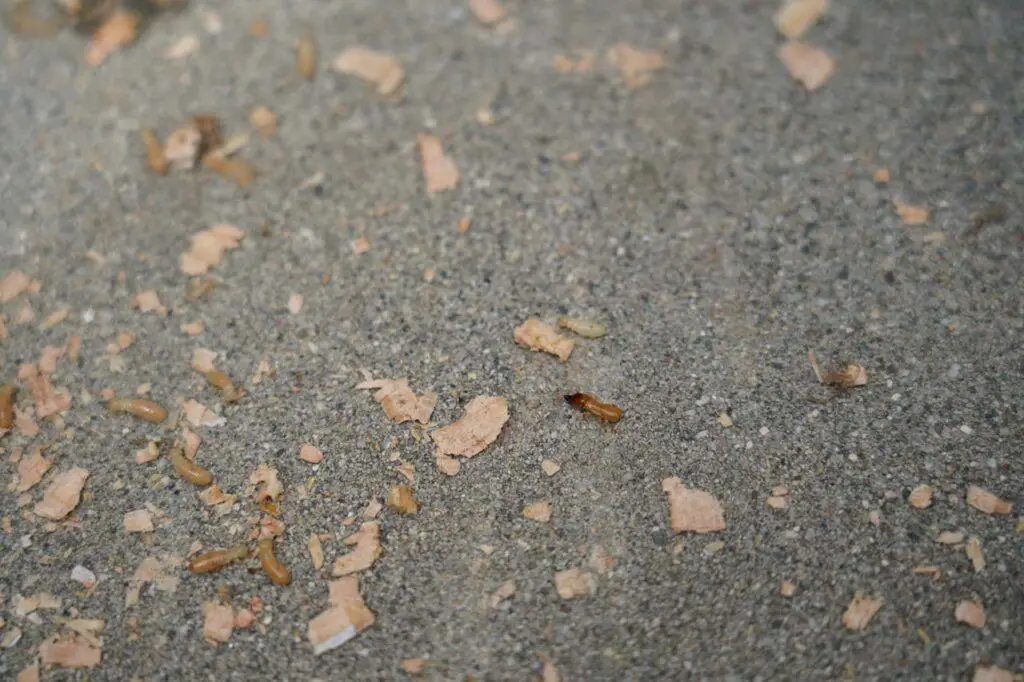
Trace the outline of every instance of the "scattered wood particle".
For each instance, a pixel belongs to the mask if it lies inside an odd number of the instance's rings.
[[[391,487],[388,492],[386,500],[386,505],[393,510],[401,514],[407,515],[416,514],[420,506],[415,499],[412,487],[405,485],[397,485]]]
[[[816,376],[821,384],[833,386],[840,388],[848,388],[862,386],[867,383],[867,374],[866,370],[863,366],[856,364],[849,364],[845,370],[839,372],[825,371],[820,369],[816,362],[812,351],[808,351],[808,355],[809,361]]]
[[[46,374],[53,374],[56,370],[58,361],[62,356],[65,350],[61,347],[57,347],[47,346],[42,350],[40,359],[38,366],[41,373]]]
[[[856,594],[842,617],[842,622],[847,629],[853,631],[859,631],[865,629],[867,625],[883,604],[883,600],[867,597]]]
[[[544,474],[548,476],[553,476],[561,470],[561,465],[551,460],[543,460],[541,463],[541,468]]]
[[[428,423],[437,401],[437,394],[433,392],[427,392],[417,397],[410,388],[406,380],[374,379],[369,379],[359,383],[355,386],[356,390],[377,390],[373,397],[383,408],[387,417],[398,424],[408,421],[416,421],[424,424]]]
[[[46,317],[41,325],[42,329],[48,329],[57,325],[66,320],[70,312],[70,308],[63,307],[50,314]]]
[[[126,513],[124,517],[124,529],[126,533],[154,532],[154,527],[150,513],[147,509],[141,509]]]
[[[440,454],[467,457],[472,457],[483,451],[487,446],[495,441],[509,417],[508,405],[505,399],[499,396],[479,396],[474,398],[467,404],[463,416],[455,422],[439,429],[430,434]]]
[[[245,233],[235,226],[227,224],[217,224],[207,230],[202,231],[190,237],[190,249],[181,256],[181,270],[188,275],[203,275],[211,268],[219,265],[225,252],[237,248]]]
[[[783,485],[774,486],[771,490],[771,496],[783,497],[788,496],[789,490],[787,486]]]
[[[958,544],[964,541],[965,536],[963,532],[951,531],[944,531],[939,534],[936,541],[941,544]]]
[[[308,550],[310,554],[313,567],[317,570],[322,569],[324,562],[324,554],[321,540],[317,534],[311,534],[307,543]]]
[[[641,51],[625,43],[618,43],[607,50],[607,59],[614,67],[618,69],[627,89],[635,89],[643,86],[651,81],[651,72],[664,68],[664,57],[656,51]],[[579,64],[575,67],[579,71]]]
[[[460,462],[455,458],[440,454],[437,454],[435,460],[436,468],[442,473],[448,476],[454,476],[458,474],[461,468]]]
[[[344,544],[349,545],[355,545],[355,550],[335,560],[333,571],[335,577],[343,576],[363,570],[371,566],[379,556],[381,552],[379,539],[380,531],[380,524],[375,521],[363,522],[357,532],[345,539]]]
[[[234,627],[235,615],[232,606],[215,601],[203,603],[203,614],[204,618],[203,633],[204,639],[208,642],[215,645],[229,641]]]
[[[699,490],[686,488],[680,479],[675,476],[662,480],[662,489],[668,495],[671,527],[674,533],[687,532],[707,533],[721,531],[726,528],[721,504],[709,493]]]
[[[40,667],[38,661],[35,661],[28,666],[20,671],[17,676],[16,682],[40,682]]]
[[[166,316],[168,312],[167,308],[161,304],[158,294],[153,290],[146,290],[134,296],[131,302],[132,307],[137,308],[143,313],[154,312],[161,316]]]
[[[339,73],[355,76],[375,86],[379,94],[385,96],[393,94],[400,86],[404,78],[404,71],[400,62],[391,55],[360,46],[356,46],[345,49],[332,63],[332,68]]]
[[[302,32],[299,36],[296,51],[296,64],[298,72],[303,79],[311,80],[315,77],[317,62],[317,54],[316,45],[312,33],[308,30]]]
[[[971,536],[966,543],[965,549],[967,556],[971,561],[975,572],[980,572],[984,569],[986,564],[980,542],[979,538],[975,536]]]
[[[986,615],[982,606],[978,601],[960,601],[956,609],[955,614],[956,621],[977,629],[984,628],[986,621]]]
[[[383,505],[377,498],[373,498],[367,505],[362,514],[363,518],[368,520],[376,517],[383,509]]]
[[[827,53],[816,47],[794,40],[780,47],[777,54],[792,78],[800,81],[808,91],[814,91],[823,86],[835,70],[835,63]]]
[[[535,351],[544,351],[559,358],[563,362],[567,361],[574,347],[574,341],[557,333],[554,327],[537,318],[530,318],[514,330],[514,338],[515,342],[528,347]]]
[[[586,73],[593,69],[595,62],[595,54],[593,50],[584,48],[573,50],[573,54],[579,58],[575,60],[563,55],[557,55],[553,60],[553,68],[560,73]]]
[[[570,599],[591,594],[596,587],[594,578],[579,568],[571,569],[555,573],[554,579],[558,595],[563,599]]]
[[[773,496],[775,495],[767,497],[766,503],[768,507],[776,510],[788,508],[788,501],[786,497],[782,496]]]
[[[915,574],[926,575],[932,576],[934,582],[938,582],[941,576],[941,569],[937,567],[925,566],[911,568],[911,572]]]
[[[159,456],[159,451],[156,443],[151,441],[146,447],[136,451],[135,456],[135,460],[136,464],[145,464],[156,460]]]
[[[254,108],[250,113],[249,120],[251,125],[264,139],[268,139],[274,135],[277,129],[277,117],[268,107],[260,105]]]
[[[163,151],[164,158],[171,168],[189,170],[193,169],[199,159],[202,142],[202,134],[193,121],[173,130],[168,136],[164,144]]]
[[[81,492],[89,475],[88,471],[82,468],[76,467],[55,476],[47,488],[41,501],[35,505],[33,510],[36,515],[55,521],[62,519],[77,507],[81,499]]]
[[[607,330],[604,325],[579,318],[562,316],[558,320],[558,326],[562,328],[567,329],[584,338],[591,339],[601,338],[607,334]]]
[[[243,609],[236,612],[233,625],[235,629],[249,629],[255,622],[255,615],[250,609]]]
[[[14,324],[19,325],[23,325],[32,322],[35,318],[35,314],[28,302],[25,302],[19,310],[14,320]]]
[[[285,489],[279,479],[277,470],[263,463],[249,476],[246,494],[251,497],[259,504],[267,501],[274,502],[278,500]]]
[[[780,594],[785,597],[791,597],[795,594],[796,590],[796,585],[791,582],[787,581],[783,582],[780,588]]]
[[[32,282],[31,279],[22,272],[17,270],[11,270],[0,281],[0,303],[5,303],[10,302],[29,289]]]
[[[28,413],[15,408],[15,427],[19,434],[27,438],[32,438],[40,433],[40,428],[33,418]]]
[[[18,476],[18,482],[14,492],[21,493],[30,489],[40,482],[52,465],[52,461],[47,459],[42,456],[42,450],[38,448],[33,450],[30,454],[19,461],[17,470]]]
[[[247,162],[241,159],[229,158],[224,154],[214,151],[202,157],[202,166],[234,182],[242,188],[248,187],[256,177],[256,170]]]
[[[350,242],[350,247],[355,255],[360,255],[369,251],[370,249],[370,244],[368,240],[362,237],[354,239]]]
[[[319,463],[324,459],[324,455],[322,451],[310,444],[305,444],[300,447],[298,456],[300,460],[313,464]]]
[[[719,425],[723,428],[731,428],[734,424],[732,419],[728,413],[723,412],[718,415],[716,419]]]
[[[303,305],[303,297],[298,294],[292,294],[289,298],[287,304],[287,308],[290,314],[297,315],[301,312]]]
[[[788,39],[797,39],[824,14],[828,6],[828,0],[786,0],[775,17],[775,24],[781,34]]]
[[[195,337],[201,334],[203,330],[203,321],[194,321],[196,322],[186,323],[181,325],[180,330],[187,335]]]
[[[193,369],[201,374],[215,370],[214,360],[216,359],[216,352],[203,348],[196,348],[193,352],[190,364]]]
[[[256,18],[250,24],[248,30],[250,36],[259,38],[266,37],[269,32],[269,25],[267,21],[261,18]]]
[[[515,580],[508,580],[501,584],[490,596],[488,601],[490,608],[497,608],[501,603],[514,596],[517,587]]]
[[[46,373],[40,373],[36,364],[24,364],[19,367],[18,378],[23,381],[32,396],[37,419],[43,419],[56,414],[60,414],[70,409],[71,405],[70,393],[65,389],[55,389]]]
[[[64,635],[52,637],[41,644],[39,649],[40,659],[43,666],[58,666],[66,668],[93,668],[101,662],[101,649],[92,645],[79,635],[69,633]]]
[[[550,521],[551,515],[551,506],[549,501],[542,501],[525,506],[522,512],[523,516],[528,519],[544,523]]]
[[[199,38],[193,34],[186,34],[168,48],[165,53],[166,59],[181,59],[190,56],[199,50],[200,46]]]
[[[984,513],[992,515],[1009,515],[1012,511],[1012,504],[983,489],[978,486],[970,485],[967,490],[966,499],[967,503],[972,507]]]
[[[899,217],[903,225],[920,225],[928,222],[930,215],[929,210],[925,207],[910,204],[897,200],[893,200],[893,204]]]
[[[468,0],[469,8],[476,20],[485,25],[491,25],[500,21],[505,17],[506,13],[505,9],[498,0]]]
[[[891,175],[889,170],[885,168],[879,168],[874,171],[872,177],[874,182],[880,184],[888,184],[891,179]]]
[[[357,580],[354,575],[330,582],[330,590],[332,606],[309,622],[307,634],[315,655],[324,653],[340,646],[374,623],[374,615],[366,606],[359,593]]]
[[[561,682],[561,677],[555,665],[549,660],[542,661],[541,682]]]
[[[421,658],[409,658],[401,661],[399,665],[400,669],[411,675],[416,675],[420,674],[425,670],[429,660]]]
[[[91,42],[86,51],[85,58],[87,64],[91,67],[96,67],[109,55],[134,42],[140,17],[134,13],[117,10],[106,19],[93,34]]]
[[[226,419],[217,415],[215,412],[192,398],[182,404],[182,411],[188,423],[195,427],[215,427],[220,426],[226,423]]]
[[[189,429],[185,426],[181,426],[181,430],[184,441],[184,454],[187,459],[194,461],[202,440],[200,436]]]
[[[921,484],[914,488],[907,499],[911,506],[920,509],[925,509],[931,506],[933,495],[933,490],[929,485]]]
[[[147,583],[151,583],[159,590],[165,592],[175,592],[180,581],[177,571],[181,563],[175,556],[165,555],[162,561],[152,556],[144,558],[132,576],[126,594],[125,606],[132,606],[138,602],[142,587]]]
[[[417,137],[422,167],[427,193],[430,194],[455,189],[459,181],[459,171],[454,161],[445,154],[440,140],[437,136],[420,133]]]
[[[215,512],[218,516],[222,516],[230,512],[237,499],[235,495],[225,493],[217,484],[212,484],[202,490],[199,494],[200,499],[208,506],[213,507]]]
[[[980,665],[975,668],[972,682],[1015,682],[1015,676],[1011,671],[995,666],[982,666]]]

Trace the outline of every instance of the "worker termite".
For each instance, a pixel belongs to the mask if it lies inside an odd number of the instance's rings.
[[[16,391],[15,387],[8,385],[3,385],[0,389],[0,429],[9,430],[13,427],[14,421],[14,414],[13,397]]]
[[[257,554],[260,560],[262,568],[272,582],[277,585],[284,586],[289,585],[291,581],[291,576],[290,571],[275,557],[273,546],[273,540],[270,538],[259,540]]]
[[[213,479],[212,474],[207,470],[194,463],[185,457],[183,449],[179,444],[175,444],[172,448],[170,459],[172,466],[179,475],[188,482],[194,485],[201,486],[209,485]]]
[[[167,417],[167,413],[166,409],[151,400],[135,398],[114,398],[107,403],[108,409],[113,412],[124,413],[129,414],[145,421],[153,423],[162,423]]]
[[[188,571],[195,574],[200,574],[214,572],[230,564],[243,559],[249,556],[249,548],[244,544],[239,544],[226,549],[210,551],[197,556],[190,561],[187,566]]]
[[[565,400],[571,405],[581,410],[594,415],[600,420],[613,423],[619,421],[622,416],[622,410],[614,404],[602,402],[592,395],[580,392],[573,394],[564,396]]]
[[[217,370],[211,370],[204,373],[204,377],[209,385],[219,392],[224,403],[231,403],[240,400],[245,394],[245,390],[237,389],[231,380],[224,372]]]

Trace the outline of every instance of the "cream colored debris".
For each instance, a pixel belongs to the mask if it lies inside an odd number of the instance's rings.
[[[456,189],[460,176],[457,166],[451,158],[445,154],[440,140],[437,136],[420,133],[417,137],[422,168],[427,193],[431,194]]]
[[[703,491],[686,488],[680,479],[675,476],[662,480],[662,488],[668,497],[671,527],[674,533],[687,532],[705,533],[723,531],[726,527],[721,505],[712,495]]]
[[[863,630],[878,611],[883,604],[883,600],[867,597],[857,594],[853,599],[847,609],[842,618],[842,622],[847,629],[853,631]]]
[[[234,627],[235,618],[234,609],[229,605],[214,601],[203,603],[203,614],[204,618],[203,635],[205,640],[214,645],[229,641]]]
[[[410,388],[406,380],[370,379],[358,383],[355,388],[359,390],[377,390],[373,397],[383,408],[387,417],[396,423],[402,423],[408,421],[417,421],[423,424],[428,423],[437,401],[437,394],[429,391],[420,396],[416,396]]]
[[[664,58],[659,52],[639,50],[625,43],[619,43],[609,48],[607,52],[607,59],[614,67],[618,69],[625,85],[629,89],[640,88],[651,81],[651,73],[664,67]]]
[[[472,457],[483,451],[487,446],[495,441],[509,417],[507,402],[502,396],[479,396],[474,398],[467,404],[463,416],[455,422],[431,433],[431,437],[437,447],[440,454],[467,457]]]
[[[933,494],[933,490],[930,486],[922,484],[914,488],[911,492],[908,498],[908,502],[914,507],[920,509],[924,509],[930,507],[932,503]]]
[[[344,544],[349,545],[355,545],[355,550],[335,560],[333,571],[335,577],[348,575],[368,568],[374,563],[381,553],[379,537],[380,533],[380,524],[375,521],[368,521],[361,524],[360,529],[353,535],[345,539]]]
[[[330,599],[332,606],[309,622],[307,634],[315,655],[324,653],[342,645],[374,623],[374,615],[366,606],[358,590],[358,582],[356,576],[349,576],[330,582]]]
[[[986,615],[982,606],[978,601],[960,601],[955,612],[955,618],[958,622],[963,623],[977,629],[984,628],[986,621]]]
[[[550,521],[551,515],[551,506],[549,501],[543,501],[527,505],[523,509],[522,514],[525,518],[543,523]]]
[[[124,517],[124,530],[128,533],[154,532],[154,526],[150,512],[146,509],[141,509],[126,513]]]
[[[542,351],[558,357],[562,362],[567,361],[574,347],[574,341],[559,334],[551,325],[536,318],[531,318],[514,330],[514,338],[515,342],[528,347],[535,351]]]
[[[835,71],[835,63],[829,55],[819,48],[798,41],[792,40],[779,48],[777,55],[789,73],[791,77],[801,82],[808,91],[814,91],[822,87]]]
[[[393,94],[400,86],[404,78],[404,71],[400,62],[391,55],[360,46],[354,46],[347,49],[337,56],[331,66],[336,72],[357,77],[371,84],[375,85],[378,93],[385,96]]]
[[[828,7],[828,0],[785,0],[775,17],[775,24],[781,34],[788,39],[797,39],[824,14]]]
[[[994,515],[1009,515],[1012,511],[1012,504],[981,488],[978,486],[972,485],[968,487],[966,495],[966,501],[972,507],[987,514]]]
[[[557,593],[563,599],[570,599],[590,595],[596,588],[596,583],[593,577],[579,568],[574,568],[567,570],[555,573],[554,577]]]
[[[55,476],[47,488],[41,501],[35,505],[33,510],[36,515],[55,521],[65,518],[80,502],[82,490],[89,475],[88,471],[82,468],[76,467]]]

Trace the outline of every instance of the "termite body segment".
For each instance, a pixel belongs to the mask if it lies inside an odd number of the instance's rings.
[[[592,395],[585,393],[577,393],[564,396],[565,400],[572,406],[596,416],[600,420],[611,423],[618,422],[622,416],[622,410],[614,404],[602,402]]]
[[[270,537],[259,541],[258,545],[257,554],[260,560],[262,568],[272,582],[277,585],[284,586],[289,585],[291,581],[291,575],[289,570],[275,557],[273,546],[273,541]]]
[[[114,398],[107,403],[108,409],[113,412],[129,414],[139,419],[153,423],[162,423],[167,417],[167,410],[155,402],[150,400],[138,398]]]
[[[242,543],[226,549],[210,551],[195,557],[189,562],[187,567],[189,572],[196,574],[215,572],[232,563],[246,558],[249,554],[249,548]]]

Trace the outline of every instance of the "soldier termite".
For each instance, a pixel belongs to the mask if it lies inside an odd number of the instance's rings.
[[[175,444],[172,448],[170,459],[172,466],[179,475],[188,482],[194,485],[201,486],[209,485],[213,479],[210,472],[199,466],[185,457],[183,449],[179,444]]]
[[[107,408],[113,412],[126,413],[148,422],[155,423],[163,422],[167,417],[167,413],[166,409],[151,400],[135,398],[128,399],[124,398],[114,398],[107,403]]]
[[[272,582],[277,585],[285,586],[291,583],[291,576],[290,571],[275,557],[273,546],[273,541],[270,537],[259,541],[258,545],[257,554],[260,560],[262,568]]]
[[[14,416],[13,397],[16,391],[15,387],[8,385],[3,385],[0,389],[0,429],[8,430],[12,428],[14,423]]]
[[[592,414],[601,420],[612,423],[619,421],[622,416],[622,410],[613,404],[602,402],[592,395],[585,393],[575,393],[564,397],[569,404],[581,410]]]
[[[244,544],[239,544],[227,549],[210,551],[197,556],[189,562],[187,568],[189,572],[196,574],[215,572],[232,563],[246,558],[249,554],[249,548]]]

